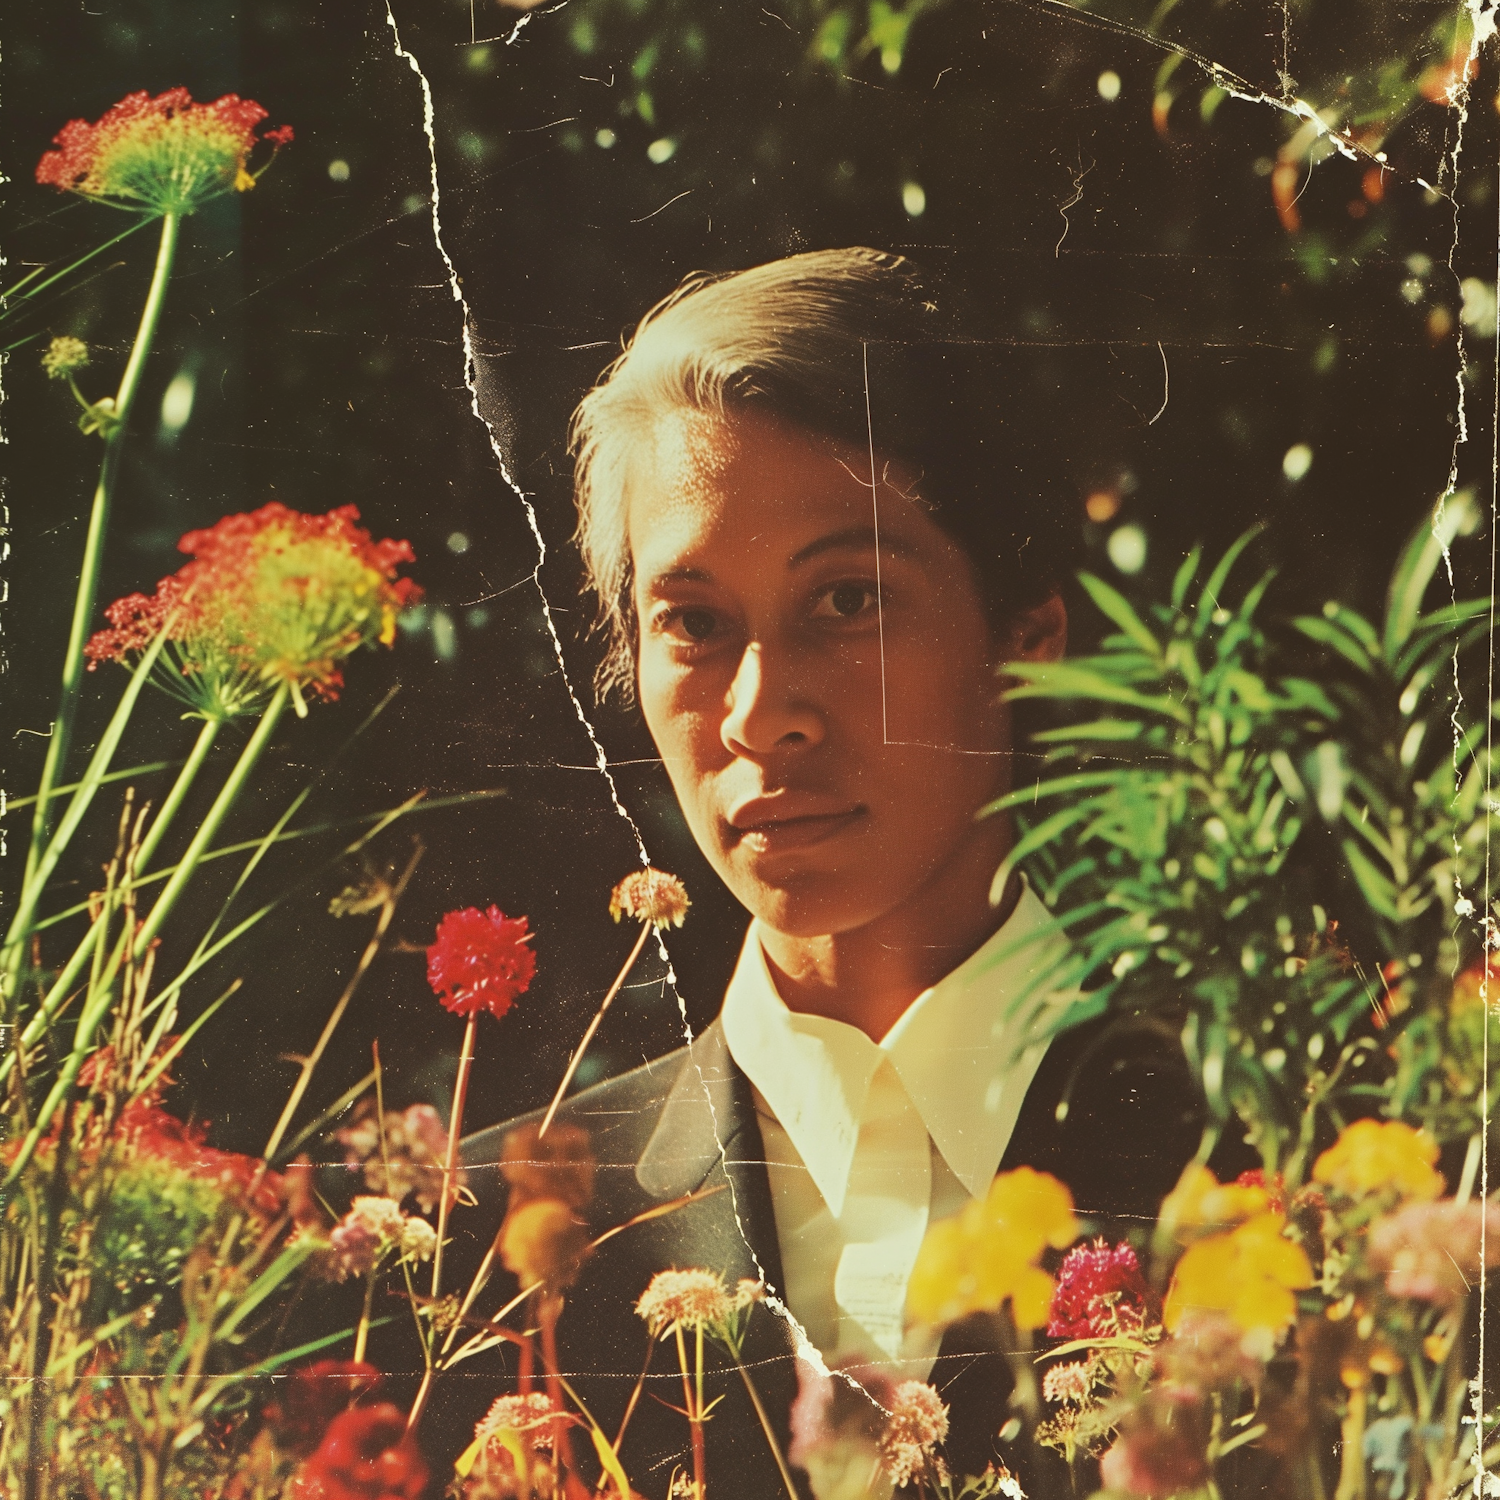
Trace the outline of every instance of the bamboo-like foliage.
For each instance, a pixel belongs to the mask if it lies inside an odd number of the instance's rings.
[[[1115,1026],[1168,1025],[1179,1033],[1209,1111],[1207,1148],[1236,1114],[1270,1170],[1299,1181],[1315,1138],[1349,1116],[1379,1108],[1436,1129],[1443,1141],[1479,1131],[1485,1092],[1477,1076],[1445,1092],[1446,995],[1452,974],[1482,951],[1492,761],[1485,701],[1463,693],[1471,647],[1489,630],[1489,599],[1428,603],[1450,542],[1477,519],[1467,497],[1453,494],[1402,551],[1379,622],[1337,602],[1272,627],[1263,622],[1271,574],[1237,590],[1234,576],[1251,536],[1242,537],[1204,579],[1197,550],[1178,569],[1168,601],[1138,609],[1099,577],[1081,578],[1090,597],[1115,628],[1094,655],[1052,664],[1014,664],[1011,699],[1047,698],[1070,719],[1035,735],[1045,749],[1043,774],[993,805],[1021,813],[1024,830],[998,882],[1024,864],[1070,940],[1044,982],[1088,993],[1061,1018],[1068,1026],[1107,1013]],[[1041,983],[1016,1002],[1042,1012]]]

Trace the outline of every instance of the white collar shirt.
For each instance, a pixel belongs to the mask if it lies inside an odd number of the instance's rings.
[[[927,1226],[987,1192],[1014,1130],[1024,1097],[1047,1048],[1040,1023],[1012,1003],[1052,953],[1052,941],[1039,935],[1051,917],[1030,887],[1025,887],[1009,919],[977,952],[914,1000],[880,1043],[842,1021],[790,1011],[778,992],[764,956],[757,923],[752,922],[723,1006],[722,1025],[731,1056],[753,1085],[767,1164],[788,1308],[826,1361],[879,1361],[901,1378],[926,1379],[938,1349],[935,1335],[904,1320],[907,1285]]]

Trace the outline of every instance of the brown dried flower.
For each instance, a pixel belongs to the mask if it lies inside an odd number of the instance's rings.
[[[623,916],[662,928],[683,925],[690,903],[684,884],[675,876],[663,871],[648,867],[629,874],[616,885],[610,899],[610,915],[618,923]]]

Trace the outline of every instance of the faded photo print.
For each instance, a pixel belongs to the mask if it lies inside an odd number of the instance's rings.
[[[73,11],[19,0],[1,21],[6,714],[0,908],[0,1496],[10,1500],[1479,1500],[1500,1492],[1500,1171],[1494,658],[1500,81],[1492,4],[1067,0],[251,0],[96,0]]]

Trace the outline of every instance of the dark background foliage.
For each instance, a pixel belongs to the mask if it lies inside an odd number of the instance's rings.
[[[1288,22],[1292,70],[1365,144],[1361,160],[1330,156],[1284,110],[1231,98],[1197,62],[1176,63],[1125,4],[1105,16],[996,0],[886,8],[573,0],[524,14],[485,0],[397,0],[394,20],[431,84],[444,259],[434,238],[421,78],[400,56],[384,5],[350,0],[96,0],[73,9],[13,0],[2,63],[7,279],[113,233],[117,216],[33,185],[33,165],[57,128],[138,88],[258,97],[298,138],[256,189],[192,219],[126,462],[102,598],[147,586],[176,566],[180,533],[273,498],[309,511],[355,502],[377,534],[411,538],[428,601],[391,653],[351,663],[344,701],[284,727],[259,801],[238,811],[233,832],[249,836],[325,762],[393,683],[401,693],[319,787],[306,820],[341,818],[409,796],[503,787],[503,797],[423,816],[377,846],[395,861],[418,828],[429,852],[395,926],[409,945],[425,944],[444,909],[491,902],[532,917],[541,969],[531,993],[502,1026],[484,1029],[468,1118],[477,1126],[542,1102],[632,936],[606,920],[608,889],[637,859],[627,809],[656,861],[684,875],[696,907],[670,949],[682,1000],[695,1026],[714,1013],[743,921],[692,848],[646,736],[629,713],[591,705],[593,658],[570,535],[566,418],[634,320],[690,270],[740,267],[805,247],[873,243],[940,265],[966,283],[1017,378],[1013,470],[996,481],[1046,495],[1087,561],[1127,587],[1159,586],[1195,540],[1218,550],[1253,522],[1298,608],[1337,594],[1372,607],[1399,543],[1443,490],[1455,452],[1460,329],[1468,340],[1467,443],[1456,449],[1460,485],[1488,479],[1494,211],[1495,81],[1487,64],[1474,85],[1457,183],[1451,166],[1458,116],[1423,97],[1453,38],[1451,10],[1328,3],[1166,9],[1163,33],[1273,94]],[[86,393],[112,386],[150,271],[149,229],[14,327],[4,393],[10,526],[6,786],[26,792],[40,764],[97,452],[36,360],[49,335],[78,334],[96,350]],[[366,939],[365,921],[326,915],[338,872],[268,922],[186,998],[189,1016],[236,974],[246,986],[181,1067],[177,1107],[214,1118],[217,1144],[258,1150],[342,980]],[[415,952],[394,952],[372,974],[314,1088],[325,1101],[359,1076],[379,1033],[392,1103],[446,1099],[461,1025],[435,1006]],[[653,956],[610,1017],[584,1076],[626,1068],[679,1042],[678,1000]],[[132,761],[183,753],[184,729],[156,699],[133,732]],[[272,892],[311,855],[314,839],[271,861],[256,889]],[[465,323],[449,274],[466,299],[479,421],[466,383]],[[86,891],[108,849],[103,839],[70,872]],[[11,814],[8,862],[23,855],[25,815]],[[582,713],[589,713],[612,765],[605,782]],[[1272,195],[1287,167],[1299,173],[1295,205]]]

